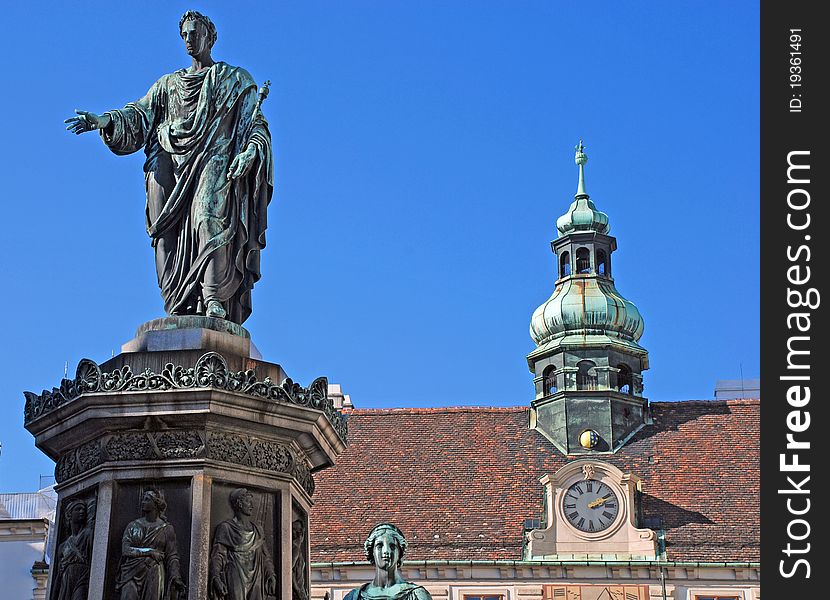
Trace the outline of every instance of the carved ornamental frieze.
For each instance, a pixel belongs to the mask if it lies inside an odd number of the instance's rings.
[[[222,431],[186,430],[165,429],[158,431],[128,431],[107,435],[82,445],[64,454],[58,461],[55,468],[56,481],[60,483],[90,470],[106,462],[183,459],[209,459],[293,476],[309,495],[313,495],[315,484],[308,464],[296,451],[283,444],[246,435]]]
[[[104,392],[162,391],[184,389],[218,389],[281,403],[287,403],[323,411],[340,438],[345,442],[347,437],[346,419],[335,407],[328,395],[328,383],[325,377],[316,378],[307,389],[288,378],[277,385],[268,378],[260,381],[253,370],[232,372],[223,356],[215,352],[208,352],[200,357],[192,368],[167,363],[161,373],[154,373],[148,369],[140,373],[133,373],[128,365],[110,372],[104,372],[96,362],[85,358],[79,362],[74,379],[63,379],[59,387],[38,394],[24,392],[25,398],[24,421],[26,425],[85,394]]]

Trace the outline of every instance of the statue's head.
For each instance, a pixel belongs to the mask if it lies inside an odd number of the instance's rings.
[[[403,533],[398,527],[389,523],[383,523],[376,526],[369,534],[364,544],[366,558],[372,564],[382,568],[388,568],[394,565],[400,568],[407,546],[407,542]]]
[[[68,502],[64,510],[64,514],[66,519],[69,524],[85,524],[87,517],[87,505],[83,500],[75,499]]]
[[[245,488],[236,488],[229,495],[229,503],[235,514],[241,513],[249,516],[253,514],[253,494]]]
[[[206,49],[209,51],[213,46],[217,38],[217,32],[215,26],[208,17],[197,11],[190,10],[184,13],[180,20],[179,27],[179,31],[180,35],[184,41],[188,54],[194,56],[200,54]]]
[[[163,515],[167,507],[167,504],[161,491],[155,488],[145,490],[142,496],[141,505],[142,511],[146,512],[151,510],[155,511],[158,515]]]

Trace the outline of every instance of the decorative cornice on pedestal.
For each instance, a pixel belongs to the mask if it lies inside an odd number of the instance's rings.
[[[65,453],[56,463],[55,476],[57,482],[62,483],[73,477],[83,474],[105,463],[154,460],[209,459],[293,476],[309,496],[313,495],[315,486],[311,471],[306,461],[287,445],[234,432],[174,429],[136,430],[108,434]]]
[[[347,420],[334,406],[327,394],[328,384],[326,377],[316,378],[308,388],[304,388],[289,378],[277,385],[267,378],[259,382],[253,370],[233,372],[229,370],[227,362],[223,356],[215,352],[208,352],[198,359],[194,367],[186,367],[168,362],[160,374],[147,370],[134,374],[128,365],[110,372],[103,372],[98,364],[88,359],[83,359],[79,362],[74,380],[63,379],[59,387],[38,395],[31,392],[24,392],[25,399],[24,422],[27,426],[61,406],[86,394],[108,392],[162,391],[183,389],[218,389],[245,395],[319,410],[323,412],[341,440],[345,443],[347,436]]]

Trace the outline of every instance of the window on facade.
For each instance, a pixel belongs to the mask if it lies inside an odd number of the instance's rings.
[[[473,595],[463,594],[463,600],[504,600],[504,595],[500,594]]]
[[[607,260],[607,256],[604,250],[598,250],[596,254],[596,258],[597,272],[602,275],[607,274],[608,268]]]
[[[631,370],[626,364],[621,364],[616,367],[620,370],[617,375],[618,390],[622,393],[629,394],[633,394],[633,379]]]
[[[564,277],[571,274],[570,259],[569,252],[563,252],[560,258],[560,277]]]
[[[543,392],[545,396],[550,395],[556,393],[557,389],[556,384],[554,370],[555,372],[555,368],[552,364],[544,369],[543,374]]]
[[[590,253],[588,249],[583,247],[576,250],[576,273],[590,273]]]
[[[577,363],[576,383],[578,390],[592,390],[597,388],[597,378],[595,366],[596,366],[593,362],[585,360]]]

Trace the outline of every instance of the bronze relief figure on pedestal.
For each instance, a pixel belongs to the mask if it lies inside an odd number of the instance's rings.
[[[75,499],[68,501],[63,509],[63,514],[69,529],[69,534],[58,547],[56,554],[56,562],[52,598],[56,600],[86,600],[88,594],[94,523],[94,510],[86,501],[79,499]]]
[[[141,508],[143,516],[129,523],[124,531],[122,539],[122,553],[116,585],[116,591],[120,600],[178,600],[186,595],[186,587],[181,577],[177,544],[175,531],[165,516],[166,502],[161,492],[156,489],[149,489],[142,495]]]
[[[254,509],[254,495],[245,488],[237,488],[230,493],[228,499],[234,513],[233,517],[218,524],[214,533],[210,559],[210,599],[215,600],[264,600],[275,596],[277,591],[277,578],[272,560],[267,548],[263,527],[253,519]]]

